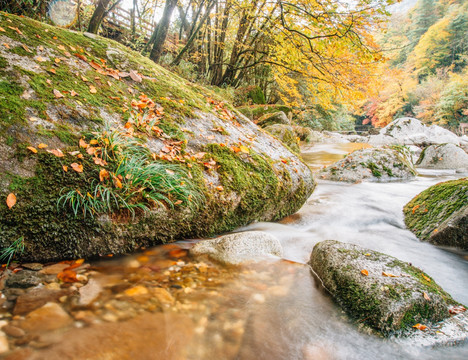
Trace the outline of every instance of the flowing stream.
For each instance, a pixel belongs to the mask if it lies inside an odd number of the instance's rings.
[[[468,359],[467,343],[451,347],[427,348],[384,339],[367,333],[345,315],[312,275],[306,263],[315,244],[323,240],[332,239],[353,243],[394,256],[423,269],[460,303],[468,304],[468,254],[420,242],[404,225],[402,208],[412,197],[433,184],[460,177],[453,172],[425,172],[412,181],[387,183],[367,182],[353,184],[321,182],[301,210],[277,223],[255,223],[239,230],[265,231],[277,237],[284,247],[285,259],[268,261],[236,268],[222,267],[206,260],[190,258],[186,250],[196,240],[156,247],[135,255],[93,263],[86,274],[97,281],[96,290],[100,295],[92,305],[81,306],[72,298],[63,301],[63,307],[74,317],[75,325],[71,330],[39,339],[48,346],[36,346],[40,358],[55,359],[75,358],[104,359],[261,359],[310,360],[333,359]],[[354,144],[319,144],[304,148],[304,158],[315,170],[338,160],[351,151],[366,145]],[[158,302],[151,302],[156,295]]]

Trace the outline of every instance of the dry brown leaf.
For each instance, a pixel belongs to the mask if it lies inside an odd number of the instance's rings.
[[[95,86],[91,85],[90,84],[89,89],[90,93],[94,94],[97,93],[97,90]]]
[[[56,64],[59,64],[61,61],[61,59],[59,58],[55,58],[54,60]]]
[[[449,309],[449,313],[452,314],[458,314],[466,311],[466,309],[465,307],[460,305],[461,306],[454,306]]]
[[[142,77],[136,72],[132,70],[130,70],[129,74],[132,80],[136,82],[141,83],[142,81]]]
[[[77,96],[78,95],[73,89],[70,91],[70,95],[73,97]]]
[[[86,82],[90,82],[89,81],[86,77],[82,76],[81,77],[82,81]]]
[[[87,148],[86,151],[89,155],[94,155],[97,149],[95,147],[91,147],[91,146]]]
[[[56,98],[63,98],[64,96],[65,95],[61,94],[61,92],[55,89],[54,88],[53,92]]]
[[[3,46],[8,49],[10,49],[10,48],[9,44],[5,43],[3,43]]]
[[[361,274],[365,276],[368,276],[369,275],[368,270],[364,269],[362,271],[361,269]]]
[[[71,168],[75,171],[81,173],[83,172],[83,165],[77,163],[74,163],[70,164]]]
[[[0,27],[0,32],[6,32],[6,30],[4,28]]]
[[[66,49],[63,45],[59,45],[57,48],[60,50],[65,51]]]
[[[34,59],[36,59],[36,61],[41,62],[45,62],[46,60],[40,56],[38,56]]]
[[[104,160],[98,157],[94,157],[93,160],[96,165],[105,166],[107,165],[107,162]]]
[[[16,203],[17,200],[15,194],[11,193],[7,196],[6,202],[7,206],[11,209]]]
[[[382,272],[382,275],[386,277],[400,277],[391,273]]]
[[[430,297],[429,296],[426,292],[423,292],[423,296],[425,300],[430,301],[431,301]]]
[[[53,82],[49,79],[46,80],[47,84],[51,85],[52,83]]]
[[[85,140],[81,138],[79,141],[79,146],[86,149],[87,148],[89,147],[89,143],[88,145]]]
[[[25,44],[20,45],[24,48],[23,49],[29,53],[33,53],[32,52]]]
[[[76,272],[75,272],[71,270],[65,270],[57,274],[57,278],[62,281],[65,282],[71,283],[76,282],[78,282],[78,280],[76,276],[77,275]]]
[[[27,149],[34,153],[37,153],[38,152],[37,149],[31,146],[28,146]]]
[[[51,150],[45,150],[48,152],[56,156],[57,157],[64,157],[64,156],[63,152],[59,149],[53,149]]]

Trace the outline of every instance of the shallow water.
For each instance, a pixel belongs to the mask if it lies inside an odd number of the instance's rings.
[[[61,300],[61,305],[75,321],[73,325],[55,332],[45,332],[37,339],[20,349],[24,359],[263,359],[300,359],[309,360],[334,359],[468,359],[468,344],[434,349],[399,344],[367,334],[348,318],[321,287],[306,265],[313,247],[319,241],[330,239],[353,243],[397,257],[423,269],[460,303],[468,304],[468,263],[466,253],[440,248],[420,241],[404,226],[402,208],[412,197],[433,184],[460,177],[452,172],[424,171],[424,175],[407,182],[346,184],[320,181],[313,194],[299,212],[284,219],[279,223],[255,223],[237,231],[252,230],[265,231],[277,237],[284,247],[285,259],[248,265],[239,268],[222,267],[205,259],[193,259],[185,251],[195,240],[157,247],[135,255],[93,263],[83,274],[100,282],[100,294],[94,302],[86,306],[76,306],[79,296],[75,294]],[[316,169],[340,159],[359,144],[320,144],[306,149],[304,158]],[[160,298],[154,301],[155,291]]]

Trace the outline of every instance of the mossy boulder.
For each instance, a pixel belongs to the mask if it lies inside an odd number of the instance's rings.
[[[418,323],[428,325],[445,319],[450,316],[450,307],[459,305],[426,274],[417,268],[390,256],[354,245],[331,240],[326,240],[315,245],[309,263],[315,273],[320,279],[323,285],[350,316],[360,324],[364,324],[384,335],[390,335],[408,330]]]
[[[458,179],[437,184],[426,189],[411,200],[404,208],[404,213],[406,226],[420,239],[438,245],[455,247],[468,250],[468,178]]]
[[[184,238],[212,236],[255,221],[274,221],[297,211],[311,194],[315,185],[310,169],[293,153],[278,140],[269,136],[212,91],[181,78],[117,43],[97,36],[91,37],[31,20],[0,12],[1,42],[9,45],[0,47],[0,248],[6,248],[19,238],[26,246],[20,260],[43,261],[126,253],[139,248]],[[142,170],[152,172],[165,190],[152,191]],[[124,164],[128,169],[139,160],[141,164],[139,175],[118,173]],[[9,209],[5,201],[9,193],[16,195],[16,204]],[[131,185],[138,181],[148,184],[139,188]],[[67,200],[61,197],[71,193],[76,197]],[[125,154],[116,161],[117,149]],[[105,205],[101,200],[110,194]]]
[[[275,113],[281,111],[285,113],[289,117],[291,112],[292,114],[292,110],[289,106],[276,104],[269,105],[259,105],[241,106],[236,109],[243,114],[251,120],[257,120],[266,114]]]
[[[291,125],[291,123],[287,116],[284,112],[280,111],[278,112],[266,114],[261,117],[257,120],[257,125],[263,128],[265,128],[268,126],[276,124],[289,125]]]
[[[459,146],[452,144],[443,144],[439,145],[432,145],[426,148],[422,151],[416,164],[418,167],[436,169],[463,169],[468,172],[468,154]]]
[[[390,181],[411,179],[417,174],[412,163],[410,152],[405,148],[400,146],[392,148],[372,148],[357,150],[348,155],[343,159],[331,165],[324,169],[319,173],[319,177],[325,180],[349,182],[358,182],[366,179],[381,182]]]
[[[299,142],[291,126],[289,125],[277,124],[273,124],[275,125],[270,125],[264,128],[264,130],[273,135],[280,140],[290,148],[293,152],[298,153],[300,152]]]

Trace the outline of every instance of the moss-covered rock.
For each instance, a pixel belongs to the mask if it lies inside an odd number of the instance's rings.
[[[403,180],[413,178],[416,174],[412,161],[410,152],[404,147],[397,146],[392,148],[371,148],[358,150],[348,155],[343,159],[327,167],[320,172],[320,178],[327,180],[350,182],[355,182],[367,179],[377,181],[382,181]]]
[[[280,140],[290,148],[293,152],[298,153],[300,152],[299,142],[293,131],[292,127],[289,125],[277,124],[273,124],[275,125],[270,125],[264,128],[264,130],[273,135]]]
[[[450,246],[468,250],[468,178],[449,181],[437,184],[425,190],[412,199],[404,208],[405,222],[407,226],[419,239],[439,245]]]
[[[258,220],[268,221],[279,219],[298,210],[312,192],[315,185],[309,168],[293,153],[279,141],[266,134],[212,91],[181,78],[117,43],[97,36],[91,37],[0,12],[1,42],[9,45],[0,48],[0,167],[0,248],[6,248],[18,239],[23,239],[25,249],[22,260],[41,261],[126,253],[138,248],[188,237],[212,236]],[[147,169],[156,169],[151,165],[158,164],[161,174],[153,173],[162,186],[160,190],[151,191],[151,186],[131,187],[135,181],[145,181],[148,177],[126,173],[117,176],[123,165],[129,169],[132,161],[138,161]],[[117,196],[105,206],[94,201],[104,198],[104,193]],[[18,201],[9,209],[5,200],[9,193],[14,193]],[[73,193],[75,198],[66,199],[59,203],[59,198]]]
[[[280,111],[284,112],[288,117],[291,112],[292,114],[292,109],[285,105],[280,105],[275,104],[271,105],[261,105],[241,106],[236,109],[243,114],[251,120],[257,120],[266,114],[275,113]]]
[[[316,274],[321,280],[324,286],[349,315],[359,323],[366,325],[385,335],[389,335],[410,329],[417,323],[427,324],[437,322],[449,317],[449,308],[457,303],[445,292],[426,274],[419,269],[390,256],[354,245],[331,240],[318,243],[314,248],[309,263]]]
[[[263,128],[265,128],[268,126],[277,124],[286,125],[291,125],[290,121],[284,112],[280,111],[279,112],[271,113],[266,114],[260,117],[257,121],[257,125]]]

